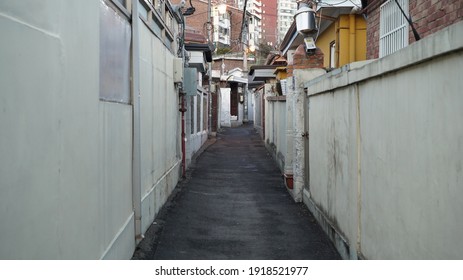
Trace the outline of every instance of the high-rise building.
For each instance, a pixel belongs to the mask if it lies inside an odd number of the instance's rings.
[[[247,0],[246,5],[246,11],[248,16],[247,29],[248,35],[247,41],[249,41],[250,46],[255,46],[253,47],[258,48],[262,38],[262,0]],[[245,0],[236,0],[236,4],[239,9],[244,10]]]
[[[277,42],[281,42],[285,36],[294,19],[294,15],[297,10],[297,5],[296,1],[292,0],[277,0],[278,3],[277,8]]]
[[[277,18],[278,20],[277,11],[277,0],[262,0],[262,37],[261,42],[271,46],[275,46],[277,42],[278,37],[277,36]]]

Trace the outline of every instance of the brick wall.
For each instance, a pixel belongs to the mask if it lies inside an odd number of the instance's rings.
[[[323,68],[324,66],[324,55],[318,47],[314,53],[308,55],[305,51],[304,45],[299,45],[295,52],[293,56],[293,63],[288,65],[287,70],[288,76],[293,76],[293,71],[296,69]]]
[[[212,113],[211,126],[211,132],[217,132],[218,124],[218,94],[214,92],[213,94],[212,92],[212,105],[211,109]]]
[[[276,46],[277,40],[277,17],[276,13],[277,9],[277,1],[273,0],[262,0],[262,12],[263,10],[262,17],[262,43],[271,43],[272,46]]]
[[[459,0],[410,0],[410,11],[415,27],[422,38],[425,37],[463,19],[463,1]],[[414,41],[413,35],[411,33],[410,39],[410,43]]]
[[[372,10],[368,10],[367,25],[367,59],[371,59],[378,58],[379,56],[379,27],[380,23],[379,10],[380,12],[379,7],[376,9]]]
[[[229,10],[231,13],[231,47],[232,51],[236,52],[241,50],[241,47],[239,43],[240,38],[239,37],[241,30],[242,21],[243,13],[241,10],[235,9],[230,8]]]
[[[421,38],[423,38],[459,21],[463,20],[463,0],[409,0],[409,10],[415,27]],[[367,59],[379,58],[379,24],[380,20],[379,13],[379,6],[386,1],[382,0],[374,0],[369,2],[367,7],[365,10],[367,13]],[[409,42],[413,43],[415,40],[410,27]]]
[[[193,5],[195,8],[195,13],[192,15],[186,17],[186,25],[193,28],[201,33],[207,37],[207,28],[206,24],[208,21],[208,1],[200,0],[191,0]],[[234,7],[230,6],[227,9],[231,17],[231,48],[235,51],[239,51],[240,47],[238,43],[239,36],[241,28],[242,16],[242,11]],[[212,0],[212,7],[214,6],[217,1]],[[189,7],[189,1],[187,1],[186,7]],[[229,0],[231,6],[234,1]],[[181,1],[179,0],[174,0],[173,3]]]
[[[195,9],[195,13],[193,15],[187,16],[185,17],[187,26],[191,27],[200,32],[207,37],[207,32],[206,25],[205,25],[208,20],[208,15],[207,11],[208,7],[208,2],[206,1],[192,0],[192,5],[193,5]],[[189,1],[187,1],[186,7],[189,7]],[[178,2],[180,1],[178,0],[174,0]]]
[[[243,60],[234,60],[226,59],[224,60],[225,68],[225,72],[236,68],[240,68],[243,69]],[[217,60],[213,62],[212,67],[213,70],[220,70],[222,69],[221,64],[222,66],[222,60]]]

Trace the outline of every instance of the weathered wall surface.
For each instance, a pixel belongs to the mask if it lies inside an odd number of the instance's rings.
[[[124,93],[113,93],[102,97],[102,85],[107,77],[101,58],[110,56],[123,57],[127,65],[131,55],[128,50],[131,38],[131,28],[124,17],[110,18],[117,13],[101,1],[70,1],[44,0],[39,4],[32,1],[1,1],[0,6],[0,36],[5,43],[0,46],[0,181],[0,259],[128,259],[132,256],[136,242],[132,181],[133,177],[134,111],[129,87],[119,88]],[[141,118],[142,227],[144,232],[178,181],[180,164],[178,96],[173,83],[172,52],[140,22],[140,69],[131,74],[127,66],[115,74],[123,76],[128,82],[131,77],[140,78]],[[111,48],[112,41],[101,35],[99,26],[109,27],[115,22],[126,31],[123,38],[115,38],[125,45],[120,48]],[[106,100],[118,95],[124,95],[124,100]],[[126,50],[122,54],[114,51],[119,49]]]
[[[142,231],[144,232],[149,226],[161,207],[167,199],[178,181],[181,162],[181,153],[178,145],[180,137],[180,123],[178,110],[179,98],[174,88],[173,75],[173,55],[164,45],[144,24],[140,24],[140,85],[141,107],[141,149],[142,153],[141,164],[142,188]]]
[[[0,54],[0,82],[1,86],[0,103],[0,125],[2,133],[0,140],[0,222],[1,226],[0,243],[0,258],[19,259],[91,259],[107,257],[129,258],[134,248],[133,226],[126,227],[133,220],[131,197],[131,133],[132,111],[129,105],[99,102],[99,1],[85,4],[48,0],[36,5],[29,2],[21,4],[6,1],[0,4],[0,36],[9,44],[2,44]]]
[[[267,122],[268,126],[266,128],[267,130],[265,142],[267,149],[271,152],[279,167],[282,173],[283,173],[285,167],[286,145],[287,136],[286,129],[286,99],[282,99],[280,100],[274,99],[266,100],[268,110],[266,113]]]
[[[423,38],[432,34],[463,19],[463,2],[459,0],[436,1],[434,0],[409,0],[409,5],[408,10],[418,34]],[[379,58],[380,14],[380,10],[379,8],[383,1],[368,1],[372,3],[367,8],[367,23],[368,27],[367,32],[367,59]],[[411,28],[409,28],[409,44],[415,41]]]
[[[457,34],[463,33],[463,23],[458,23],[385,58],[363,65],[351,65],[338,72],[330,73],[307,83],[310,106],[309,112],[310,152],[310,186],[303,199],[331,236],[345,258],[390,259],[461,259],[463,248],[460,238],[463,234],[463,183],[463,130],[458,122],[463,118],[463,102],[461,72],[463,65],[463,40]]]

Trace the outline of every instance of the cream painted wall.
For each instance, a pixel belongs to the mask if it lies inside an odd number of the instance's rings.
[[[220,109],[221,113],[220,114],[220,125],[224,127],[231,127],[231,122],[230,117],[231,119],[230,110],[230,88],[220,88],[220,94],[221,98]]]
[[[329,219],[331,224],[336,227],[342,237],[350,241],[352,248],[350,249],[356,251],[357,225],[357,187],[356,120],[356,94],[349,88],[344,88],[337,91],[315,96],[310,98],[309,122],[309,148],[310,196],[314,203]]]
[[[141,143],[142,157],[141,161],[142,183],[142,231],[146,230],[176,185],[178,180],[181,164],[180,140],[179,97],[174,87],[173,74],[173,55],[165,46],[144,24],[140,21],[140,87],[141,109]]]
[[[0,141],[0,202],[0,259],[73,259],[130,258],[134,245],[131,199],[131,106],[116,104],[107,104],[99,101],[99,2],[67,2],[55,0],[46,0],[39,3],[32,1],[1,1],[0,6],[0,35],[6,43],[0,46],[0,126],[2,133]]]
[[[306,83],[310,100],[309,119],[310,143],[310,188],[303,199],[333,239],[345,258],[388,259],[462,259],[463,246],[459,239],[463,234],[463,165],[463,130],[459,122],[463,117],[463,97],[461,93],[462,82],[460,76],[463,65],[463,39],[457,35],[463,33],[463,23],[458,23],[393,54],[373,62],[351,66]],[[350,251],[343,251],[343,245]]]
[[[205,96],[201,97],[198,93],[196,96],[186,97],[185,100],[187,111],[185,114],[186,128],[186,168],[190,166],[193,158],[207,140],[208,138],[207,127],[204,127],[203,123],[204,119],[204,114],[208,115],[207,107],[203,103],[198,106],[198,102],[202,102],[207,101]],[[194,116],[192,120],[191,113],[191,109],[189,108],[194,108]],[[194,128],[192,132],[191,125],[193,121],[195,129]],[[198,125],[198,113],[200,117],[200,122]],[[201,127],[199,132],[197,131],[199,124]],[[206,109],[206,112],[202,111]]]
[[[132,172],[132,107],[129,105],[106,102],[99,102],[99,144],[98,148],[99,154],[99,202],[100,212],[103,214],[100,221],[105,251],[101,257],[105,259],[125,259],[130,258],[134,250],[134,220],[132,209],[132,190],[131,186]]]
[[[286,101],[266,101],[268,110],[266,113],[268,120],[266,128],[268,132],[267,137],[265,140],[268,150],[272,152],[272,155],[276,161],[283,174],[285,167],[285,159],[287,146],[286,143],[287,139],[286,132],[287,127],[286,124]]]
[[[361,159],[362,181],[362,215],[361,240],[364,254],[375,258],[446,259],[463,259],[463,246],[459,239],[463,234],[463,158],[463,129],[459,124],[463,117],[463,97],[461,93],[462,82],[460,72],[463,66],[463,50],[432,62],[403,70],[399,75],[391,74],[375,82],[368,82],[362,88],[362,95],[360,101],[362,141]],[[377,243],[378,238],[382,240],[381,244]]]

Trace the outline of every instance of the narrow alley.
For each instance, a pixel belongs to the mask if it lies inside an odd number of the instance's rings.
[[[217,141],[206,149],[197,159],[186,179],[181,182],[148,231],[134,254],[133,259],[336,259],[340,258],[334,247],[304,205],[294,203],[284,186],[279,170],[266,150],[262,141],[251,125],[245,125],[237,128],[227,128],[217,135]]]

